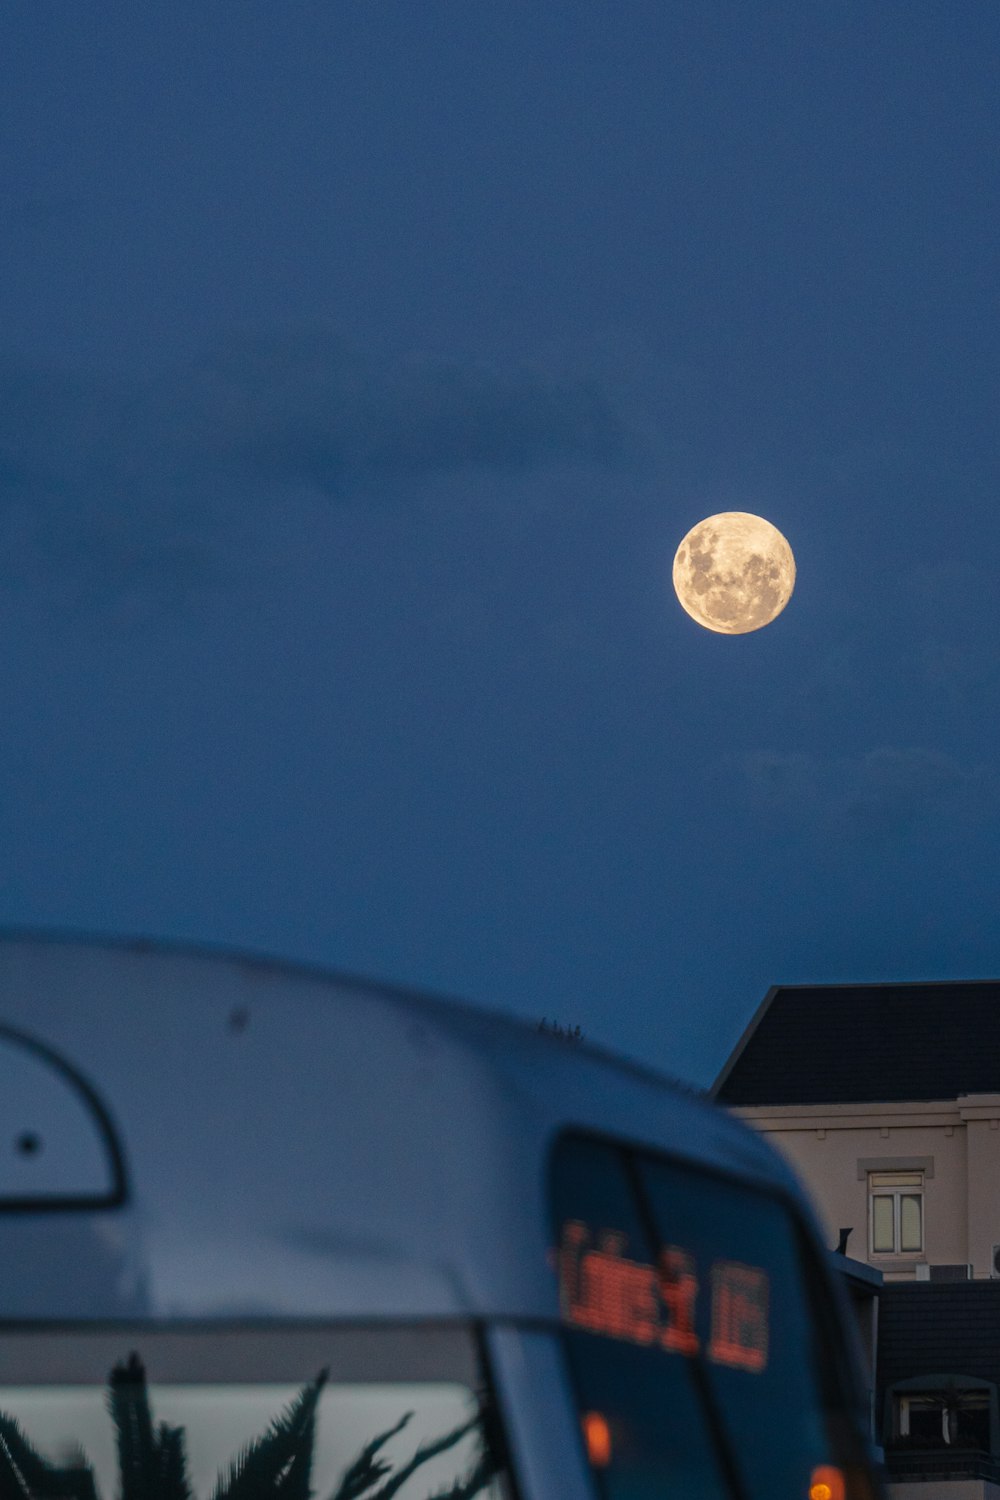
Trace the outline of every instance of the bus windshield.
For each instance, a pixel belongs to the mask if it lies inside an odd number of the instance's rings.
[[[780,1200],[740,1184],[600,1142],[569,1137],[555,1149],[553,1185],[558,1239],[557,1260],[566,1346],[589,1461],[604,1500],[660,1500],[665,1493],[686,1494],[705,1500],[771,1500],[787,1496],[810,1500],[852,1500],[868,1492],[836,1372],[824,1349],[794,1220]]]

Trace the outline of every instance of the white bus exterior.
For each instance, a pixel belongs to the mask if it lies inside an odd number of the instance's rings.
[[[712,1104],[625,1060],[465,1005],[262,959],[156,945],[10,933],[0,943],[0,1500],[265,1500],[427,1500],[431,1496],[501,1500],[646,1500],[672,1492],[731,1500],[841,1500],[873,1493],[858,1385],[826,1256],[796,1182],[764,1141]]]

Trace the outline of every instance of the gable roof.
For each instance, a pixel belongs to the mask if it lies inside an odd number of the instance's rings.
[[[955,1099],[961,1094],[1000,1092],[1000,981],[774,987],[770,991],[710,1091],[719,1102],[732,1106],[801,1105]]]

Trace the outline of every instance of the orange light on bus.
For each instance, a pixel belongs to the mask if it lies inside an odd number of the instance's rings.
[[[845,1500],[846,1487],[843,1473],[839,1468],[828,1465],[821,1465],[814,1469],[810,1479],[809,1500]]]
[[[585,1414],[582,1419],[582,1424],[589,1463],[595,1467],[605,1467],[610,1463],[612,1450],[610,1428],[606,1419],[600,1412],[592,1411]]]

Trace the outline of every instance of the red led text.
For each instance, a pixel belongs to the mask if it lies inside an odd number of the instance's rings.
[[[567,1322],[587,1331],[691,1356],[700,1348],[695,1319],[699,1282],[694,1256],[679,1246],[665,1246],[656,1266],[626,1256],[627,1237],[621,1231],[601,1230],[595,1235],[580,1220],[565,1223],[558,1258],[562,1315]],[[736,1262],[716,1260],[710,1269],[710,1340],[707,1353],[713,1361],[758,1374],[766,1366],[768,1344],[768,1277],[765,1271]]]

